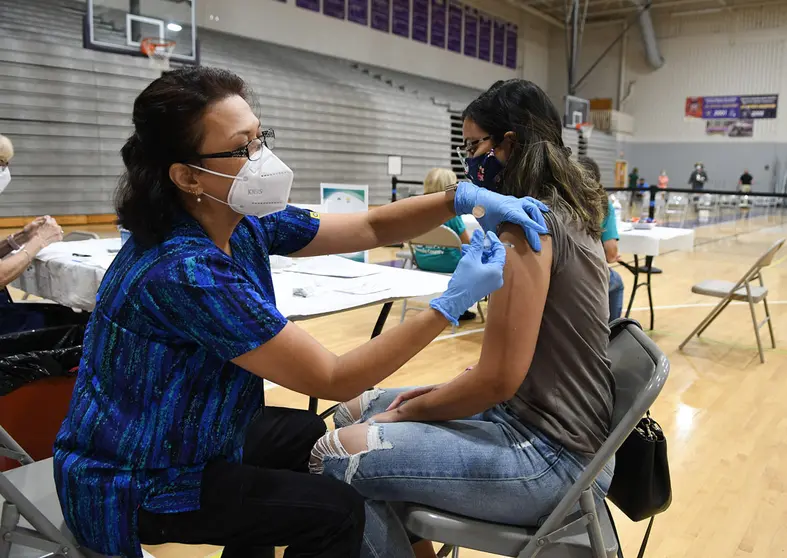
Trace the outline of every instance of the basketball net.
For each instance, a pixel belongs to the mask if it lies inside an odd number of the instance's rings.
[[[170,69],[170,60],[177,42],[173,40],[165,40],[153,38],[144,38],[140,44],[140,49],[142,53],[146,55],[149,59],[151,67],[155,68],[163,72]]]
[[[589,140],[593,131],[594,127],[591,123],[580,123],[575,126],[578,132],[580,132],[585,139]]]

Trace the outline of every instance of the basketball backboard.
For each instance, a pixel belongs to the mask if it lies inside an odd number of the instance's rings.
[[[590,100],[572,96],[565,96],[564,115],[564,127],[574,128],[580,124],[590,122]]]
[[[148,38],[164,41],[177,41],[170,60],[183,63],[198,63],[196,35],[195,0],[87,0],[87,11],[85,23],[85,47],[98,50],[142,56],[140,49],[142,40]]]

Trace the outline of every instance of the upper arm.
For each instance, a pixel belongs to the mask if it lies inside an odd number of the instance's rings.
[[[617,261],[619,253],[618,246],[618,240],[613,238],[603,242],[603,246],[607,263],[613,263]]]
[[[471,240],[471,238],[467,230],[465,229],[459,236],[462,243],[465,244],[470,244]]]
[[[321,214],[319,229],[313,239],[304,247],[292,255],[301,257],[354,252],[363,250],[375,244],[375,233],[369,223],[366,212],[359,213],[339,214]]]
[[[504,270],[504,286],[491,295],[487,315],[487,321],[478,368],[486,377],[495,381],[501,394],[501,400],[509,399],[524,381],[534,354],[550,282],[553,256],[553,244],[551,236],[542,236],[542,250],[538,254],[530,248],[521,229],[510,225],[506,225],[501,229],[500,240],[514,244],[514,248],[507,248],[507,258]]]

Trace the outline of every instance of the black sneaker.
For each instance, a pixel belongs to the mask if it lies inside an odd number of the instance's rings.
[[[458,321],[471,321],[475,319],[476,318],[476,314],[475,313],[470,311],[467,311],[461,315],[458,319],[460,320]]]

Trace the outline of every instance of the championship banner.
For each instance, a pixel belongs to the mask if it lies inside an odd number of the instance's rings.
[[[734,96],[686,97],[685,112],[685,117],[689,118],[733,120],[744,119],[773,119],[777,118],[778,94],[770,94],[766,95]]]

